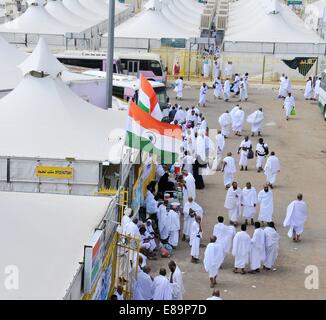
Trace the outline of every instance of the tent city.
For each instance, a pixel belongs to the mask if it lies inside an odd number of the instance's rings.
[[[305,300],[326,299],[326,261],[325,177],[326,165],[325,125],[326,115],[326,0],[0,0],[0,300],[126,300],[122,304],[131,315],[131,300],[180,300],[210,300]]]

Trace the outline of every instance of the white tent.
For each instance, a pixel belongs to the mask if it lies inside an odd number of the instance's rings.
[[[91,21],[98,22],[104,19],[90,11],[82,5],[81,4],[78,0],[62,0],[63,3],[65,7],[75,14],[83,18]]]
[[[21,63],[26,57],[27,55],[17,49],[11,45],[9,45],[0,35],[0,92],[8,90],[14,88],[18,83],[22,77],[21,73],[17,67],[17,65]]]
[[[68,23],[73,26],[78,27],[85,29],[86,29],[90,27],[95,24],[94,23],[77,15],[71,11],[66,7],[63,5],[62,1],[58,0],[49,0],[45,6],[46,11],[52,16],[54,17],[58,20],[63,23]]]
[[[323,54],[325,50],[325,41],[310,29],[306,28],[302,20],[285,5],[278,3],[277,9],[277,13],[270,13],[270,8],[271,0],[263,0],[257,3],[257,0],[240,0],[230,4],[229,17],[228,24],[224,39],[224,52],[243,52],[281,54]]]
[[[187,39],[191,37],[195,37],[199,36],[199,17],[197,21],[186,18],[188,17],[181,18],[180,14],[177,9],[173,1],[163,2],[154,10],[151,8],[158,3],[149,4],[146,9],[117,27],[115,31],[115,38],[129,38],[150,39],[173,38],[183,38]],[[175,0],[180,1],[182,0]]]
[[[229,19],[228,27],[224,39],[225,42],[267,42],[290,43],[320,43],[321,41],[320,37],[312,31],[305,28],[300,18],[299,18],[285,5],[279,5],[277,14],[268,13],[268,7],[270,0],[263,0],[259,2],[255,0],[241,0],[230,4]]]
[[[16,33],[33,34],[43,34],[56,35],[60,34],[64,35],[68,32],[81,32],[84,28],[73,26],[68,23],[63,23],[58,20],[48,13],[44,7],[39,5],[31,5],[22,15],[12,21],[0,25],[0,32]]]
[[[0,269],[4,272],[8,266],[16,266],[18,270],[18,290],[9,290],[2,284],[0,288],[0,299],[46,299],[62,299],[80,267],[79,263],[83,261],[84,247],[89,241],[99,223],[103,218],[112,199],[107,197],[95,197],[47,194],[33,194],[10,192],[0,192],[0,250],[1,254]]]
[[[20,66],[25,76],[21,83],[11,92],[0,100],[0,134],[2,138],[0,142],[0,155],[5,156],[60,159],[73,158],[80,160],[108,161],[112,163],[120,163],[124,141],[126,112],[113,110],[102,110],[86,102],[72,92],[56,74],[64,70],[64,67],[56,62],[51,53],[47,50],[43,40],[41,39],[36,49]],[[42,77],[40,71],[49,76]],[[34,71],[39,71],[36,75]]]
[[[187,16],[175,6],[174,2],[170,2],[162,8],[162,13],[165,18],[172,24],[174,24],[179,28],[191,31],[195,32],[194,33],[198,32],[200,24],[200,10],[196,18],[191,18]]]
[[[104,2],[100,0],[79,0],[80,3],[91,12],[95,13],[96,15],[100,16],[105,19],[107,18],[108,14],[108,5]]]
[[[323,20],[325,10],[326,8],[326,0],[320,0],[310,4],[305,7],[305,23],[310,27],[315,30],[319,27],[319,23],[322,18]]]

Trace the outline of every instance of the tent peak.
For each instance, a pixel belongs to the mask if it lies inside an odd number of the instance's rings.
[[[44,39],[41,37],[36,47],[31,55],[22,63],[18,66],[21,70],[24,76],[31,73],[37,73],[45,75],[49,75],[55,78],[63,71],[67,69],[54,57],[54,55],[50,51]]]

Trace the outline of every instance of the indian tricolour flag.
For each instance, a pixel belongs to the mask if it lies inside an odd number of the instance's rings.
[[[143,110],[133,102],[131,100],[129,108],[129,112],[127,122],[127,126],[126,145],[130,147],[156,155],[160,157],[160,163],[165,164],[173,164],[179,160],[179,156],[182,138],[182,132],[179,126],[161,122],[154,118],[148,113]]]
[[[146,112],[151,114],[154,118],[160,121],[162,120],[163,116],[162,112],[159,105],[156,94],[153,88],[148,80],[141,74],[140,77],[140,86],[138,98],[138,104],[141,109]]]

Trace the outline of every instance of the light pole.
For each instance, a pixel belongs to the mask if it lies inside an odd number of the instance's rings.
[[[114,39],[115,17],[115,0],[108,0],[108,25],[107,48],[107,58],[106,81],[106,104],[107,108],[112,108],[112,98],[113,92],[112,88],[113,80],[113,71],[114,49]]]

